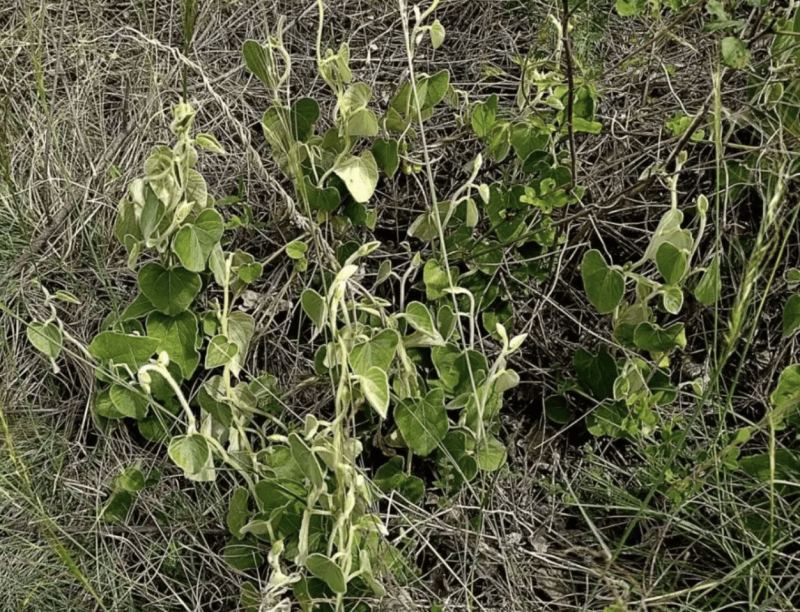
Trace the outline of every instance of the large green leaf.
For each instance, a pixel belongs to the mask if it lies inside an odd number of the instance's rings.
[[[107,331],[97,335],[89,345],[88,350],[92,356],[104,361],[110,360],[117,365],[126,365],[136,371],[141,365],[145,364],[160,347],[160,339],[125,334],[117,332]]]
[[[783,337],[789,337],[800,328],[800,294],[793,294],[787,301],[784,307],[783,314],[782,327]]]
[[[365,108],[371,99],[373,94],[372,90],[368,84],[359,82],[351,85],[345,90],[340,103],[339,109],[342,114],[351,114],[357,110]]]
[[[177,436],[173,437],[168,446],[168,454],[177,465],[182,468],[187,475],[196,475],[202,472],[206,466],[211,456],[211,452],[204,435],[196,434]]]
[[[422,111],[430,109],[439,103],[445,96],[450,83],[450,73],[446,70],[442,70],[437,73],[421,80],[418,86],[418,93],[423,86],[424,88],[424,98],[422,101]],[[417,117],[412,117],[412,119],[417,119]]]
[[[426,456],[432,452],[444,438],[449,428],[449,422],[444,405],[444,392],[440,389],[434,389],[423,398],[409,398],[402,400],[396,408],[394,413],[397,424],[409,448],[417,455]]]
[[[720,263],[718,257],[714,257],[709,267],[704,273],[694,292],[698,301],[704,305],[709,306],[714,304],[719,297],[721,290]]]
[[[398,141],[394,139],[375,138],[371,149],[377,165],[389,178],[393,177],[399,167],[398,145]]]
[[[255,330],[255,323],[253,318],[249,314],[239,311],[234,311],[228,318],[228,340],[238,346],[238,352],[231,361],[230,368],[232,374],[238,377],[241,370],[243,361],[247,354],[250,342]]]
[[[656,254],[656,262],[659,272],[669,285],[676,285],[682,280],[686,273],[688,265],[688,259],[686,253],[676,247],[672,243],[662,243]]]
[[[426,305],[418,301],[414,301],[407,304],[405,315],[406,320],[413,329],[429,336],[437,336],[438,332],[434,325],[432,316]]]
[[[62,334],[57,326],[51,323],[32,322],[27,328],[26,332],[28,339],[36,348],[47,356],[52,359],[56,359],[62,350],[63,344]]]
[[[314,129],[314,125],[318,120],[320,115],[319,104],[312,98],[301,98],[294,103],[291,108],[290,115],[292,134],[295,140],[301,141],[305,141],[313,135]]]
[[[109,397],[114,406],[119,414],[139,420],[146,417],[149,404],[147,397],[135,390],[119,384],[113,384],[109,391]]]
[[[344,128],[346,136],[355,137],[373,137],[377,135],[378,131],[378,123],[377,118],[373,111],[367,108],[361,108],[348,117]]]
[[[221,238],[224,230],[224,224],[221,216],[215,209],[206,209],[201,212],[192,224],[183,225],[175,237],[173,243],[173,250],[185,268],[194,272],[202,272],[205,268],[209,256],[213,248]]]
[[[306,198],[311,209],[326,212],[332,212],[339,206],[340,202],[339,193],[335,187],[319,188],[313,184],[308,176],[304,176]]]
[[[390,397],[389,390],[389,384],[386,370],[379,367],[373,366],[368,369],[364,374],[357,377],[359,381],[361,390],[364,395],[370,404],[383,419],[387,418]]]
[[[793,364],[784,369],[779,378],[778,384],[770,396],[770,400],[773,406],[776,421],[781,421],[787,419],[798,422],[798,408],[800,408],[800,364]]]
[[[385,464],[376,471],[373,482],[379,489],[385,493],[395,491],[412,503],[419,503],[424,496],[425,486],[421,478],[407,475],[404,470],[404,461],[403,457],[399,455],[395,455]]]
[[[210,342],[206,352],[205,365],[205,369],[211,369],[217,367],[229,365],[238,353],[238,346],[228,341],[226,337],[222,335],[216,335]]]
[[[249,516],[248,507],[248,502],[249,496],[248,489],[244,487],[238,487],[231,497],[229,504],[229,509],[226,520],[226,524],[232,535],[238,539],[242,539],[243,535],[241,530],[248,521]]]
[[[335,562],[326,556],[318,553],[310,554],[306,561],[306,567],[313,575],[322,580],[336,593],[342,594],[346,592],[347,588],[344,575],[341,569]]]
[[[482,138],[489,134],[495,122],[496,118],[498,98],[496,94],[492,94],[486,101],[476,104],[472,114],[471,122],[473,130],[478,137]]]
[[[580,348],[576,352],[573,362],[579,381],[587,388],[595,399],[600,401],[613,396],[614,382],[618,375],[618,369],[616,361],[610,354],[605,345],[601,345],[596,356]]]
[[[507,455],[506,447],[499,440],[493,436],[489,435],[477,449],[476,457],[479,468],[485,471],[495,471],[501,468],[506,463]]]
[[[166,351],[171,361],[179,365],[184,378],[191,378],[200,361],[200,355],[195,347],[198,339],[198,323],[196,315],[189,311],[185,311],[175,316],[171,317],[158,312],[151,313],[147,319],[147,333],[149,337],[161,340],[159,350]]]
[[[292,432],[288,439],[292,455],[302,471],[314,487],[319,488],[324,487],[324,474],[315,455],[298,434]]]
[[[611,312],[619,305],[624,293],[624,279],[621,273],[609,267],[601,253],[596,250],[590,250],[585,254],[582,264],[581,270],[585,290],[590,301],[597,311],[602,314]]]
[[[653,352],[664,352],[676,347],[683,348],[687,345],[683,323],[675,323],[666,328],[647,322],[643,322],[638,325],[634,332],[634,343],[641,349]]]
[[[262,83],[271,89],[275,89],[278,85],[274,78],[270,69],[270,50],[254,40],[247,40],[243,45],[242,52],[247,68],[262,81]]]
[[[301,303],[303,310],[312,320],[317,329],[321,329],[324,325],[327,314],[327,309],[325,299],[318,293],[314,290],[309,288],[303,291],[301,295]]]
[[[202,284],[199,275],[182,267],[172,268],[166,268],[156,263],[150,263],[142,267],[138,276],[138,282],[140,290],[150,301],[156,309],[165,314],[171,316],[179,314],[187,309],[199,292]]]
[[[397,332],[390,329],[386,329],[365,343],[354,346],[349,355],[349,361],[354,374],[361,376],[366,376],[371,367],[376,367],[386,372],[394,358],[399,340]]]
[[[363,151],[360,156],[351,156],[336,165],[333,172],[342,180],[355,201],[361,203],[366,203],[372,196],[378,183],[378,168],[374,157],[370,151]]]

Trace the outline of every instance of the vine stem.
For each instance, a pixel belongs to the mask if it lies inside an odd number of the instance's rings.
[[[176,394],[178,400],[185,412],[187,419],[187,430],[189,434],[197,432],[195,417],[180,387],[171,375],[167,368],[161,364],[151,362],[140,367],[138,371],[139,378],[144,373],[152,371],[161,375],[171,387]]]
[[[568,89],[567,108],[567,122],[571,169],[571,179],[569,187],[566,191],[571,191],[573,187],[577,182],[577,167],[576,148],[573,121],[574,97],[574,75],[573,58],[571,40],[569,33],[569,0],[562,0],[563,13],[562,16],[562,34],[564,45]]]

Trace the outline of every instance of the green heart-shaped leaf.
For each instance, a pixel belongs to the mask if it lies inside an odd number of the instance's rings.
[[[664,352],[676,347],[683,348],[687,345],[683,323],[675,323],[666,328],[662,328],[654,324],[647,322],[643,322],[638,325],[634,332],[634,342],[640,349],[652,352]]]
[[[659,272],[669,285],[676,285],[682,280],[686,273],[688,265],[688,259],[685,252],[677,248],[671,243],[666,242],[660,245],[656,254],[656,262]]]
[[[426,295],[429,300],[435,300],[444,296],[444,289],[450,286],[445,268],[435,259],[431,259],[426,262],[423,271],[423,279],[426,289]]]
[[[424,96],[422,104],[422,111],[430,109],[442,101],[446,94],[450,83],[450,73],[446,70],[442,70],[437,73],[421,80],[417,87],[419,95],[420,89],[424,87]],[[412,117],[412,119],[417,119],[417,117]]]
[[[209,255],[222,236],[224,229],[224,224],[221,215],[215,209],[206,209],[201,212],[192,224],[184,225],[178,232],[173,241],[173,250],[185,268],[193,272],[202,272],[205,268]]]
[[[618,374],[617,364],[605,345],[601,345],[596,356],[580,348],[576,352],[573,362],[579,381],[586,387],[596,400],[600,401],[613,396],[613,386]]]
[[[787,301],[784,307],[783,313],[782,326],[783,337],[787,338],[800,328],[800,294],[793,294]]]
[[[32,322],[27,328],[26,332],[28,339],[36,348],[47,356],[52,359],[56,359],[60,353],[63,347],[63,340],[62,335],[58,327],[51,323]]]
[[[360,156],[351,156],[334,166],[334,173],[342,180],[355,201],[359,203],[366,203],[372,196],[378,183],[378,169],[375,159],[370,151],[363,151]]]
[[[394,139],[390,139],[376,138],[373,142],[371,150],[378,166],[389,178],[393,177],[399,167],[398,141]]]
[[[481,102],[476,105],[472,113],[471,123],[473,130],[478,137],[482,138],[488,135],[494,125],[496,117],[498,97],[493,93],[485,102]]]
[[[361,390],[364,395],[370,404],[383,419],[387,418],[390,397],[389,392],[389,385],[387,375],[385,370],[378,367],[374,366],[369,368],[365,374],[357,377],[359,381]]]
[[[97,335],[87,349],[91,355],[103,361],[109,360],[118,365],[126,365],[136,371],[141,365],[145,364],[158,349],[160,345],[160,340],[153,338],[125,334],[117,332],[107,331]]]
[[[171,318],[158,312],[151,313],[146,320],[148,336],[161,341],[159,349],[167,352],[171,361],[176,363],[180,366],[183,377],[187,379],[191,378],[200,361],[200,355],[196,348],[198,336],[198,323],[196,315],[189,311],[185,311]]]
[[[394,412],[396,422],[409,448],[417,455],[426,456],[432,452],[444,438],[449,428],[449,422],[443,402],[444,392],[440,389],[434,389],[423,398],[408,398],[401,401],[396,408]]]
[[[316,577],[323,581],[336,593],[344,594],[347,589],[343,572],[335,562],[324,555],[318,553],[310,554],[306,561],[306,568]]]
[[[354,346],[350,353],[349,360],[352,369],[355,374],[361,376],[367,376],[367,373],[372,367],[376,367],[385,372],[388,370],[389,366],[394,359],[399,338],[397,332],[390,329],[386,329],[367,342]]]
[[[404,461],[403,457],[399,455],[395,455],[385,464],[376,471],[373,482],[379,489],[385,493],[396,491],[410,502],[415,504],[420,502],[424,496],[425,486],[423,481],[419,477],[407,475],[404,470]]]
[[[156,309],[163,313],[171,316],[179,314],[187,309],[199,292],[202,284],[199,275],[181,267],[168,269],[156,263],[148,263],[139,271],[138,282],[140,290],[150,301]]]
[[[192,434],[173,437],[168,446],[168,454],[177,465],[182,468],[187,475],[196,475],[202,472],[207,465],[211,457],[211,453],[207,442],[204,436],[200,434]]]
[[[230,343],[226,337],[222,335],[216,335],[210,342],[206,353],[205,364],[205,369],[211,369],[216,367],[229,365],[238,352],[238,345]]]
[[[113,384],[109,391],[109,397],[114,406],[119,414],[138,420],[146,417],[149,404],[147,397],[134,390],[119,384]]]
[[[695,290],[695,296],[699,302],[706,306],[713,305],[719,297],[721,290],[721,280],[720,273],[719,260],[716,256],[712,261],[710,266],[704,273],[702,278]]]
[[[480,469],[486,471],[495,471],[501,468],[506,463],[507,455],[506,447],[498,440],[494,436],[488,435],[482,444],[477,447],[477,462]]]
[[[585,255],[581,267],[581,271],[585,290],[590,301],[597,311],[601,314],[612,312],[619,305],[624,293],[624,279],[621,273],[609,267],[601,253],[596,250],[590,250]]]
[[[314,125],[318,120],[320,115],[319,104],[312,98],[301,98],[292,105],[290,113],[290,117],[292,134],[295,140],[304,142],[313,135],[314,129]]]
[[[361,108],[348,117],[344,130],[346,135],[352,137],[372,137],[377,135],[378,131],[378,122],[374,112],[367,108]]]
[[[331,212],[337,209],[340,203],[340,198],[339,193],[335,187],[329,187],[321,189],[313,184],[308,176],[304,176],[306,195],[311,210],[316,210],[324,212]]]
[[[317,329],[321,329],[324,325],[327,314],[327,309],[325,301],[323,297],[313,289],[305,289],[301,296],[301,304],[304,311],[312,320]]]

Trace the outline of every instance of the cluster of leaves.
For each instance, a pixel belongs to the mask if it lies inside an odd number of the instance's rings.
[[[502,326],[497,327],[498,334],[504,339],[502,352],[491,365],[485,355],[473,348],[462,348],[456,343],[461,336],[452,305],[442,304],[434,315],[424,303],[415,301],[408,304],[403,313],[386,313],[387,302],[374,298],[338,305],[344,319],[336,321],[336,298],[325,298],[312,289],[306,289],[302,299],[303,307],[318,328],[337,326],[335,339],[320,346],[315,359],[317,375],[350,380],[356,383],[345,395],[356,406],[367,404],[377,416],[393,424],[386,435],[378,430],[385,453],[395,456],[376,472],[375,482],[384,492],[397,491],[412,502],[421,502],[425,484],[417,477],[404,473],[405,462],[391,448],[402,448],[419,457],[427,457],[434,453],[439,475],[437,486],[450,491],[473,479],[480,469],[491,471],[499,469],[506,461],[505,447],[495,436],[499,427],[498,415],[504,391],[515,386],[519,379],[514,371],[506,368],[506,357],[518,349],[524,338],[516,337],[509,341]],[[339,274],[338,280],[356,271],[349,263]]]
[[[494,336],[496,323],[510,325],[513,320],[513,300],[525,295],[532,280],[543,280],[548,276],[553,254],[564,239],[553,225],[553,215],[581,199],[584,190],[574,184],[567,146],[569,132],[598,134],[602,127],[595,119],[597,92],[590,82],[577,78],[573,94],[571,119],[567,116],[569,89],[559,61],[548,58],[526,57],[517,59],[522,72],[517,95],[517,110],[510,116],[499,109],[496,94],[472,107],[469,122],[474,133],[486,146],[484,156],[503,171],[503,178],[490,184],[472,184],[481,166],[480,158],[473,166],[473,177],[451,200],[438,203],[438,222],[444,229],[444,247],[450,262],[459,264],[464,272],[456,282],[476,296],[476,311],[481,313],[486,330]],[[433,211],[419,217],[410,228],[409,235],[424,240],[432,240],[438,237]],[[474,187],[480,197],[473,198]]]
[[[160,476],[158,470],[151,470],[146,477],[140,468],[135,465],[127,468],[113,478],[110,484],[111,494],[106,502],[103,512],[103,518],[110,522],[125,522],[135,502],[139,492],[147,488],[155,486],[159,482]]]
[[[656,408],[671,403],[677,396],[677,390],[670,381],[669,352],[686,346],[684,323],[673,319],[682,311],[686,284],[693,285],[694,296],[700,304],[711,305],[718,301],[720,290],[719,259],[715,256],[706,268],[691,265],[705,228],[709,202],[701,195],[694,208],[697,234],[684,227],[684,212],[677,207],[676,176],[668,179],[673,191],[673,204],[661,219],[642,258],[624,265],[610,265],[598,250],[590,250],[585,254],[581,268],[584,287],[589,301],[600,314],[612,313],[613,337],[619,345],[629,350],[624,358],[616,359],[603,344],[595,354],[579,348],[574,359],[577,387],[573,389],[592,398],[599,404],[586,421],[592,434],[638,439],[651,436],[662,425]],[[548,399],[547,406],[550,417],[559,423],[569,419],[568,400],[564,393]],[[633,300],[625,299],[628,280],[634,284]]]
[[[244,43],[243,52],[246,65],[274,94],[274,102],[262,117],[262,128],[273,157],[284,175],[294,183],[298,198],[305,206],[304,212],[319,223],[330,222],[337,236],[343,236],[352,225],[375,229],[377,213],[366,206],[376,189],[380,172],[392,179],[401,165],[401,159],[408,151],[408,141],[416,136],[414,126],[420,116],[424,120],[432,115],[433,109],[444,97],[449,87],[449,73],[444,71],[417,79],[414,97],[409,83],[403,84],[395,94],[385,115],[381,119],[370,106],[373,96],[370,86],[362,82],[353,82],[348,44],[344,43],[335,52],[329,48],[319,59],[319,73],[337,97],[332,121],[335,125],[320,135],[316,133],[316,124],[321,120],[319,103],[311,98],[281,101],[281,87],[291,73],[291,60],[283,45],[279,30],[278,35],[269,39],[265,45],[251,39]],[[435,45],[443,40],[443,28],[438,23],[429,27]],[[413,164],[403,159],[403,165],[409,172],[413,171]],[[373,139],[369,148],[362,146],[366,138]]]

